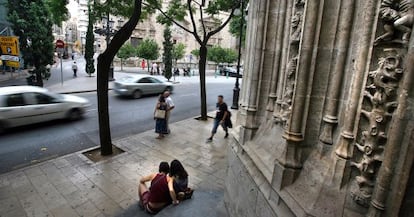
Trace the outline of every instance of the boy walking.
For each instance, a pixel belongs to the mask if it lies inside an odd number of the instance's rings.
[[[228,108],[227,104],[224,102],[222,94],[218,96],[218,101],[216,105],[216,116],[214,122],[213,128],[211,134],[211,135],[207,140],[207,142],[212,142],[214,136],[217,132],[219,125],[221,125],[225,132],[226,133],[224,138],[228,138],[228,129],[225,123],[226,123],[226,119],[228,116],[229,115]]]
[[[77,77],[77,73],[78,67],[76,63],[76,61],[74,61],[72,65],[73,75],[73,77]]]

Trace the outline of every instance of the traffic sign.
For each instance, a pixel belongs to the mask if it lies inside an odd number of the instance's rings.
[[[20,66],[20,62],[12,61],[6,61],[6,64],[5,65],[10,67],[19,68]]]
[[[65,45],[64,41],[60,40],[57,40],[56,43],[56,48],[64,48],[65,46]]]
[[[19,62],[19,57],[17,56],[5,55],[1,55],[0,58],[1,60],[6,61],[14,61]]]
[[[19,56],[19,46],[18,37],[14,36],[0,36],[0,46],[3,54],[5,54],[15,56]]]

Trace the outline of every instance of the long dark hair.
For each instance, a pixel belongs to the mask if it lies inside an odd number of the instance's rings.
[[[162,103],[166,102],[165,101],[165,98],[162,93],[159,98],[159,102]]]
[[[177,160],[173,160],[170,164],[170,177],[177,176],[180,178],[186,178],[188,177],[188,173],[187,172],[184,168],[182,164]]]

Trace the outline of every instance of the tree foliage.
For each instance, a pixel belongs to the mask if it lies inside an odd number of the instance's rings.
[[[119,50],[117,54],[117,57],[124,60],[128,59],[128,58],[136,56],[136,51],[135,47],[134,47],[129,43],[125,43]]]
[[[94,52],[95,54],[94,48],[94,44],[95,38],[94,40],[93,23],[95,22],[90,3],[89,1],[88,6],[88,26],[86,36],[85,55],[86,64],[85,69],[86,73],[90,76],[95,72],[94,59]]]
[[[240,29],[243,22],[242,39],[243,43],[245,42],[246,36],[246,32],[247,22],[245,19],[245,18],[247,15],[247,13],[244,13],[244,17],[241,16],[241,14],[235,14],[229,25],[229,32],[234,36],[238,38],[239,36],[240,38]],[[244,11],[246,12],[248,6],[249,0],[244,0]]]
[[[176,61],[183,58],[185,54],[185,50],[186,46],[182,43],[178,43],[173,46],[172,55],[173,59]]]
[[[198,58],[200,54],[199,49],[195,49],[191,51],[191,54],[196,57]]]
[[[206,85],[205,83],[206,79],[207,47],[209,39],[223,29],[230,21],[236,8],[240,6],[240,0],[208,0],[206,5],[200,4],[200,1],[188,0],[171,0],[166,3],[162,0],[145,0],[144,3],[145,7],[154,10],[158,11],[160,15],[157,20],[158,22],[166,24],[174,24],[193,36],[200,46],[199,59],[200,88],[201,104],[201,120],[207,120],[207,106]],[[216,15],[223,14],[224,11],[229,14],[224,20]],[[207,16],[214,21],[212,26],[211,22],[205,22]],[[195,17],[197,13],[200,17]],[[185,25],[189,22],[189,26]]]
[[[120,48],[117,54],[117,57],[121,59],[121,70],[123,70],[123,62],[127,59],[131,57],[137,56],[136,55],[136,48],[131,45],[130,43],[126,43]]]
[[[173,49],[173,44],[171,38],[172,38],[171,33],[169,26],[167,26],[164,31],[163,53],[164,72],[164,76],[169,80],[171,79],[172,75],[172,65],[173,53],[172,55]]]
[[[69,12],[66,6],[69,2],[69,0],[45,0],[45,3],[49,12],[51,16],[51,20],[53,24],[57,25],[60,27],[63,21],[64,21],[68,20],[69,16]]]
[[[137,56],[144,59],[149,60],[154,60],[158,59],[159,55],[159,47],[155,40],[151,39],[145,39],[140,43],[136,49],[137,49]]]
[[[207,59],[218,64],[221,63],[231,63],[235,62],[238,58],[238,55],[233,49],[229,48],[224,48],[220,46],[215,46],[211,48],[208,51]]]
[[[8,19],[12,24],[12,28],[15,34],[19,37],[20,47],[26,65],[30,65],[35,67],[34,73],[36,76],[36,81],[35,85],[43,86],[43,79],[46,79],[50,77],[50,73],[46,66],[49,64],[53,64],[54,49],[52,29],[52,23],[49,12],[46,7],[43,0],[9,0],[7,5],[8,7]]]

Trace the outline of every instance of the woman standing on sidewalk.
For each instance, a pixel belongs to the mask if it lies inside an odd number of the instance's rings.
[[[162,95],[161,95],[155,109],[154,113],[154,117],[156,121],[155,132],[159,134],[160,135],[156,138],[159,139],[165,138],[164,137],[167,133],[168,135],[168,128],[167,124],[166,113],[169,109],[164,96]]]

